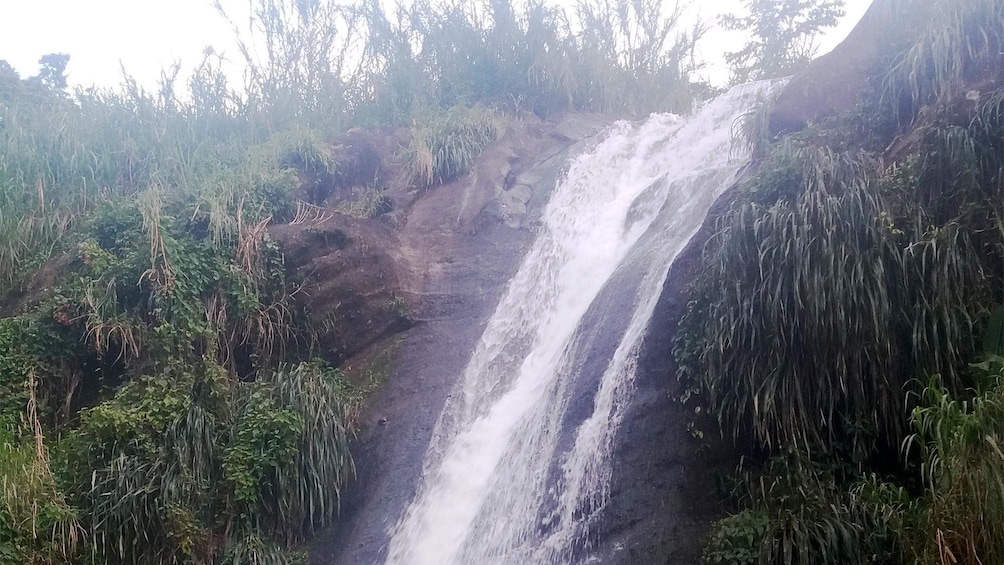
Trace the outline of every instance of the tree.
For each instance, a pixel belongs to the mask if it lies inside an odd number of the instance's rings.
[[[17,71],[5,60],[0,60],[0,102],[6,101],[10,101],[20,86],[21,80]]]
[[[50,90],[57,91],[64,90],[67,86],[67,80],[65,74],[65,70],[70,58],[69,54],[61,53],[49,53],[40,58],[39,63],[40,67],[39,74],[31,78],[31,81],[40,83]]]
[[[844,0],[745,0],[744,4],[748,12],[745,16],[731,14],[720,16],[720,22],[724,29],[745,32],[751,37],[743,48],[737,51],[726,53],[725,57],[730,67],[734,84],[788,75],[807,65],[815,54],[818,46],[815,40],[822,29],[835,26],[844,14]]]

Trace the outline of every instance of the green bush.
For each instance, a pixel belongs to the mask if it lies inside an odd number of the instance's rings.
[[[891,563],[902,563],[904,546],[903,537],[912,519],[918,515],[917,504],[911,502],[906,490],[872,476],[862,477],[850,482],[841,478],[843,472],[808,460],[805,454],[791,453],[772,458],[761,468],[745,472],[736,492],[745,509],[714,524],[703,548],[702,563],[785,565]]]
[[[735,441],[754,441],[768,461],[743,482],[738,501],[740,513],[717,524],[704,557],[766,564],[869,563],[969,564],[1001,562],[1002,483],[1000,349],[1004,248],[1004,156],[1001,152],[1004,96],[982,81],[999,79],[998,59],[1004,10],[998,1],[890,2],[891,17],[909,18],[921,35],[907,46],[893,33],[884,86],[849,113],[819,122],[768,147],[756,176],[744,183],[707,245],[677,341],[682,402],[712,414]],[[768,525],[757,549],[744,544],[754,515],[766,518]],[[737,140],[764,144],[762,129],[752,115]]]
[[[36,361],[29,343],[24,338],[28,323],[23,318],[5,318],[0,320],[0,372],[0,430],[13,431],[21,426],[29,396],[28,379],[29,372],[35,370]]]
[[[0,560],[4,563],[60,564],[69,562],[76,557],[86,540],[77,509],[68,504],[56,483],[50,466],[46,449],[37,436],[34,442],[21,440],[9,430],[0,427]]]
[[[456,107],[446,111],[432,114],[419,121],[412,129],[410,142],[402,151],[405,171],[411,185],[423,188],[450,181],[466,173],[472,166],[484,148],[501,137],[503,129],[500,117],[484,108],[470,109]]]
[[[316,363],[282,367],[279,371],[263,373],[253,382],[232,384],[220,366],[173,362],[155,376],[134,378],[111,399],[83,411],[80,426],[59,443],[61,482],[74,497],[90,533],[89,546],[95,558],[122,562],[166,563],[235,558],[250,551],[286,563],[292,558],[284,552],[327,524],[337,515],[340,490],[353,472],[345,426],[345,387],[338,372]]]
[[[996,371],[988,375],[990,383],[983,392],[968,400],[953,397],[936,377],[924,391],[921,405],[914,410],[911,420],[917,433],[909,438],[907,445],[915,448],[921,459],[921,472],[925,489],[923,503],[924,513],[912,534],[914,557],[921,563],[949,562],[964,564],[995,563],[1004,561],[1004,533],[1000,526],[1004,521],[1004,390],[1004,371],[999,360],[994,363]]]
[[[765,513],[749,510],[744,510],[738,513],[715,522],[712,526],[702,554],[701,563],[707,565],[756,565],[762,543],[770,524],[769,518]]]
[[[903,396],[918,375],[941,373],[952,391],[964,387],[966,364],[978,348],[977,333],[1000,274],[994,267],[1004,248],[998,207],[985,205],[1001,199],[1000,184],[993,179],[1002,161],[1000,155],[975,154],[976,148],[995,143],[982,118],[965,127],[942,123],[927,128],[914,153],[883,169],[874,155],[860,149],[835,150],[824,143],[828,136],[816,131],[780,144],[721,221],[704,254],[704,271],[692,296],[697,302],[684,326],[697,333],[681,366],[701,380],[711,412],[733,434],[751,427],[757,439],[769,448],[844,449],[862,462],[878,449],[895,448],[908,431]]]

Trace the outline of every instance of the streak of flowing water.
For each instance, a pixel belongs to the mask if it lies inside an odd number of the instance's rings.
[[[672,262],[698,229],[715,199],[730,185],[745,159],[730,158],[730,126],[773,86],[768,82],[738,87],[704,106],[690,119],[655,114],[642,124],[618,122],[593,149],[575,159],[545,208],[542,231],[509,284],[439,420],[425,461],[422,488],[392,532],[388,565],[571,564],[608,497],[611,451],[615,433],[631,396],[639,348]],[[583,374],[584,320],[603,292],[615,292],[630,298],[622,321],[601,324],[620,337],[590,393],[592,412],[568,430],[569,394]]]

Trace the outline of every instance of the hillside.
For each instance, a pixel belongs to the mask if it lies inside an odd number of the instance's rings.
[[[736,513],[712,526],[704,563],[994,563],[1004,559],[1002,467],[1002,319],[1004,296],[1004,233],[1000,216],[1004,199],[1004,89],[1004,7],[998,2],[876,2],[848,41],[795,77],[778,99],[749,117],[738,135],[758,156],[755,174],[739,187],[727,210],[717,217],[699,263],[676,341],[682,404],[692,410],[695,434],[722,434],[748,455],[724,491]]]

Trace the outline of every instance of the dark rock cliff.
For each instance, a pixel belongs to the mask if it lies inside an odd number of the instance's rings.
[[[907,12],[914,15],[914,21],[908,18],[891,26],[889,20],[893,6],[901,0],[875,0],[847,38],[831,51],[817,58],[803,71],[794,76],[776,101],[776,107],[770,118],[769,128],[773,135],[801,130],[808,124],[850,109],[861,101],[863,93],[878,86],[873,82],[879,79],[874,67],[890,50],[890,46],[908,36],[918,22],[920,9]]]
[[[702,250],[715,228],[715,220],[729,207],[730,190],[713,205],[704,224],[673,263],[651,321],[639,359],[634,397],[621,425],[613,458],[614,471],[610,499],[595,537],[593,554],[598,563],[624,565],[675,564],[697,564],[700,556],[700,541],[709,523],[724,513],[715,488],[717,475],[732,469],[735,451],[723,443],[711,441],[700,442],[691,436],[686,424],[692,419],[674,399],[678,397],[676,382],[677,365],[672,351],[678,323],[687,308],[687,287],[693,279]]]

